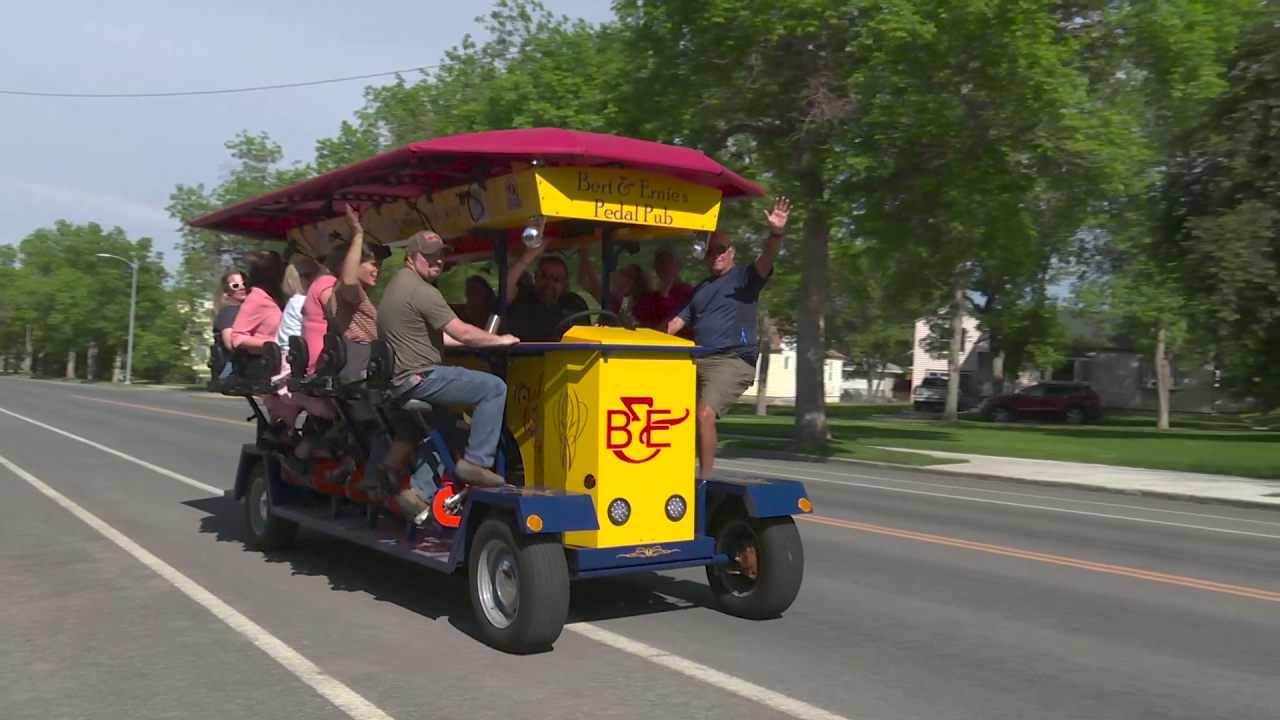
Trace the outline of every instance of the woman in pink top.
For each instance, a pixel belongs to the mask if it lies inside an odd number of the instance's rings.
[[[231,330],[231,344],[233,349],[242,349],[252,354],[261,354],[265,342],[275,342],[286,299],[282,286],[286,265],[280,255],[274,251],[260,251],[252,254],[248,257],[250,268],[245,277],[249,293],[241,306]],[[264,399],[267,409],[277,420],[291,412],[296,418],[297,410],[288,406],[278,393],[273,393]]]
[[[244,349],[253,354],[260,354],[265,342],[275,342],[286,299],[281,285],[286,266],[279,254],[273,251],[260,251],[249,256],[250,268],[245,277],[249,293],[238,311],[231,333],[231,344],[233,349]]]
[[[314,280],[308,288],[302,308],[302,336],[307,344],[309,355],[307,374],[314,373],[320,351],[323,347],[323,337],[327,330],[328,322],[324,309],[324,305],[338,279],[322,265],[322,274]]]

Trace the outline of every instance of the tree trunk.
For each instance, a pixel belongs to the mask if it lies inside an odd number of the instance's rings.
[[[993,393],[997,396],[1005,394],[1005,365],[1006,355],[1005,351],[1002,347],[997,351],[992,347],[993,351],[991,365]]]
[[[761,314],[758,326],[758,346],[759,350],[758,373],[756,388],[755,415],[760,416],[767,416],[768,402],[768,376],[773,345],[773,339],[770,320],[767,314]]]
[[[796,417],[794,442],[801,449],[817,449],[830,439],[825,410],[824,372],[826,351],[825,318],[829,300],[829,252],[830,224],[829,209],[825,202],[825,182],[820,151],[813,139],[802,134],[796,146],[796,167],[798,171],[799,193],[805,219],[802,231],[800,292],[797,327]]]
[[[1171,374],[1167,356],[1167,326],[1162,322],[1157,328],[1154,362],[1156,372],[1157,396],[1157,429],[1170,429],[1170,396]]]
[[[96,378],[96,368],[98,348],[95,343],[91,343],[87,352],[86,365],[86,381],[93,382]]]
[[[33,358],[34,354],[33,341],[33,329],[31,325],[27,325],[25,329],[25,338],[24,353],[21,366],[21,372],[27,375],[31,375],[33,370]]]
[[[795,444],[804,450],[821,447],[829,438],[825,408],[824,372],[826,351],[824,318],[828,303],[830,225],[825,210],[819,206],[808,210],[803,229],[801,288],[797,328],[796,408]]]
[[[76,351],[73,349],[68,351],[66,362],[65,379],[70,380],[76,379]]]
[[[950,338],[948,358],[948,381],[944,420],[949,424],[958,424],[961,358],[963,351],[964,327],[964,290],[964,286],[957,281],[953,284],[952,297],[949,309],[950,319]]]

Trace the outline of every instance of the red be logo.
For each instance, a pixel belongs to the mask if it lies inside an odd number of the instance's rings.
[[[641,464],[651,461],[664,449],[672,445],[668,442],[663,442],[656,434],[679,425],[688,419],[690,413],[687,408],[681,417],[672,417],[673,410],[655,408],[653,397],[624,397],[619,399],[625,410],[608,410],[606,416],[606,448],[612,451],[619,459],[632,464]],[[638,431],[633,430],[634,424],[640,424]]]

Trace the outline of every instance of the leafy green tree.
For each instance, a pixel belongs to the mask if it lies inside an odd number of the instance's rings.
[[[91,345],[99,347],[97,376],[126,350],[131,277],[131,269],[119,261],[97,257],[99,253],[113,254],[139,264],[134,369],[136,378],[154,380],[187,379],[191,374],[191,348],[173,331],[181,322],[174,295],[164,287],[167,277],[162,257],[154,251],[149,237],[131,241],[119,227],[107,231],[95,223],[79,225],[60,220],[50,227],[37,230],[22,240],[15,250],[1,253],[10,263],[4,268],[10,317],[5,334],[5,346],[12,347],[30,326],[35,351],[49,358],[83,357]],[[76,375],[85,376],[84,362],[76,362]]]
[[[1280,14],[1250,31],[1226,68],[1227,87],[1180,139],[1185,151],[1176,154],[1160,200],[1166,213],[1163,241],[1157,249],[1161,257],[1172,259],[1173,273],[1181,282],[1195,333],[1213,353],[1217,362],[1234,376],[1259,379],[1250,390],[1270,406],[1280,402],[1276,365],[1280,358],[1280,169],[1275,160],[1280,154]]]
[[[1058,3],[972,0],[894,0],[872,4],[852,51],[866,58],[853,80],[860,112],[857,143],[867,170],[850,178],[864,203],[858,222],[864,236],[893,248],[895,282],[920,282],[947,311],[951,333],[946,419],[955,423],[958,414],[961,317],[972,310],[971,291],[979,291],[988,299],[977,309],[998,351],[1003,348],[1024,299],[1037,297],[1036,283],[1084,220],[1090,203],[1100,201],[1124,174],[1130,119],[1097,101],[1083,68],[1083,42],[1065,30]]]
[[[262,242],[228,234],[193,228],[184,224],[189,220],[222,207],[239,202],[302,180],[313,173],[313,167],[303,163],[283,167],[284,149],[264,133],[253,135],[244,131],[224,144],[236,164],[216,187],[209,189],[203,184],[192,185],[178,184],[170,196],[170,203],[166,209],[174,220],[181,223],[179,249],[183,256],[177,284],[193,297],[208,297],[215,289],[220,274],[237,263],[246,253],[263,248]]]
[[[849,141],[849,124],[857,118],[858,102],[848,83],[863,58],[851,50],[863,24],[857,4],[830,0],[797,0],[783,4],[754,0],[709,0],[693,3],[676,0],[621,0],[614,4],[626,39],[626,56],[630,61],[627,106],[637,109],[620,115],[628,134],[696,146],[769,186],[773,193],[791,195],[795,207],[782,254],[800,256],[800,292],[794,321],[797,346],[796,444],[801,447],[819,446],[828,439],[823,372],[827,349],[826,324],[830,283],[830,248],[833,219],[849,206],[835,190],[840,174],[854,171],[857,157]],[[760,233],[758,220],[752,234]]]

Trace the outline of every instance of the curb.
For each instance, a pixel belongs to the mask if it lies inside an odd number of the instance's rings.
[[[1014,484],[1073,489],[1121,495],[1162,499],[1280,512],[1280,503],[1271,503],[1166,491],[1123,488],[1085,483],[1073,483],[996,475],[976,472],[940,471],[934,466],[914,466],[845,458],[831,458],[794,452],[725,448],[718,451],[719,456],[727,458],[737,457],[819,464],[834,463],[931,476],[950,476]]]

